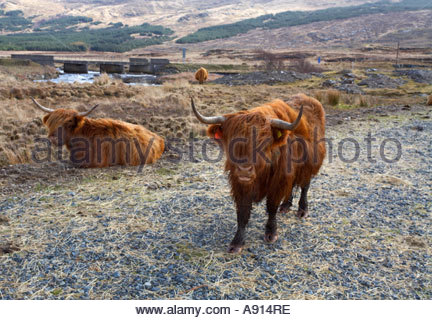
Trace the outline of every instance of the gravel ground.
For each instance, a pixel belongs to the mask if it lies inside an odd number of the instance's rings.
[[[253,72],[240,74],[226,75],[211,82],[217,84],[223,84],[231,86],[236,85],[253,85],[266,84],[271,85],[283,83],[291,83],[296,81],[308,79],[312,77],[310,74],[305,74],[292,71],[281,71],[261,72]],[[319,76],[321,74],[313,74]]]
[[[263,204],[255,206],[247,232],[247,246],[241,255],[230,255],[224,252],[235,232],[236,217],[222,163],[209,163],[196,154],[196,160],[173,163],[166,159],[137,173],[135,168],[114,168],[102,170],[71,170],[63,165],[47,164],[37,167],[22,167],[35,173],[48,166],[46,184],[15,183],[7,179],[8,172],[19,167],[2,169],[7,184],[0,198],[0,299],[432,299],[432,263],[431,254],[432,232],[431,208],[432,200],[432,110],[424,107],[413,110],[393,108],[394,112],[366,113],[354,120],[347,117],[344,121],[330,121],[326,136],[333,141],[332,156],[328,156],[319,175],[312,183],[309,195],[310,216],[304,221],[297,219],[292,212],[279,216],[279,240],[273,245],[265,244],[263,238],[266,217]],[[402,152],[400,160],[394,163],[386,163],[380,155],[380,147],[386,140],[384,156],[392,160],[397,154],[396,143],[385,139],[398,139]],[[359,159],[350,164],[340,158],[353,159],[357,151],[346,138],[356,139],[360,148]],[[372,139],[371,156],[375,162],[368,161],[367,135],[370,131]],[[209,155],[216,157],[217,150],[213,146]],[[344,148],[338,153],[338,147],[344,142]]]

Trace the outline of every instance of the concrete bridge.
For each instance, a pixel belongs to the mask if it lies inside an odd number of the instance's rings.
[[[141,73],[154,74],[163,71],[166,66],[170,63],[168,59],[150,59],[150,60],[143,58],[131,58],[127,61],[92,60],[88,59],[75,59],[56,58],[52,55],[20,54],[12,54],[10,58],[14,59],[29,60],[42,65],[48,65],[63,64],[65,73],[88,73],[88,65],[91,64],[98,66],[101,73],[124,73],[127,67],[130,73]]]

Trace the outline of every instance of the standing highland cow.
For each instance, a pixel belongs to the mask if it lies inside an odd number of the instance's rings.
[[[266,198],[267,204],[268,219],[265,229],[265,242],[274,243],[278,239],[276,216],[278,210],[287,211],[292,203],[292,189],[297,186],[301,188],[301,194],[297,216],[303,218],[307,216],[308,211],[307,194],[311,180],[318,172],[325,156],[325,112],[320,102],[303,94],[298,94],[290,102],[291,107],[280,99],[249,110],[215,117],[205,117],[197,111],[192,99],[192,109],[196,116],[201,122],[209,125],[207,132],[209,136],[221,142],[226,154],[225,170],[229,173],[229,179],[231,186],[231,192],[235,202],[237,211],[237,231],[228,249],[229,253],[240,253],[244,244],[245,229],[249,220],[253,202],[257,203]]]
[[[196,71],[195,75],[195,79],[201,84],[203,84],[208,78],[208,71],[204,68],[202,67]]]
[[[80,113],[74,110],[61,108],[54,110],[40,105],[37,101],[32,98],[36,106],[48,114],[43,117],[43,122],[48,129],[48,136],[51,142],[60,147],[65,145],[70,152],[70,160],[76,165],[82,167],[105,167],[115,165],[129,165],[133,166],[153,163],[160,158],[164,150],[164,140],[160,137],[142,126],[128,123],[123,121],[110,119],[92,119],[87,117],[98,105],[85,112]]]

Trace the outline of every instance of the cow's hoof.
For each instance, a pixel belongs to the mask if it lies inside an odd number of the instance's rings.
[[[278,238],[278,234],[276,232],[274,233],[266,233],[264,238],[265,242],[270,243],[270,244],[276,242]]]
[[[239,245],[229,245],[227,252],[231,254],[240,254],[243,248],[243,246]]]
[[[308,215],[308,211],[307,210],[299,209],[296,214],[297,217],[301,219],[305,219]]]

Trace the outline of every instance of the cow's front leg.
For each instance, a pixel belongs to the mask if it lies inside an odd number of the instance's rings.
[[[267,207],[268,219],[265,228],[265,238],[264,238],[267,243],[273,243],[278,239],[277,228],[277,223],[276,216],[278,209],[280,201],[277,201],[273,199],[267,199]]]
[[[245,241],[244,242],[245,230],[250,217],[252,206],[252,201],[244,201],[244,202],[237,204],[237,231],[235,235],[228,248],[228,253],[239,253],[242,251]]]

